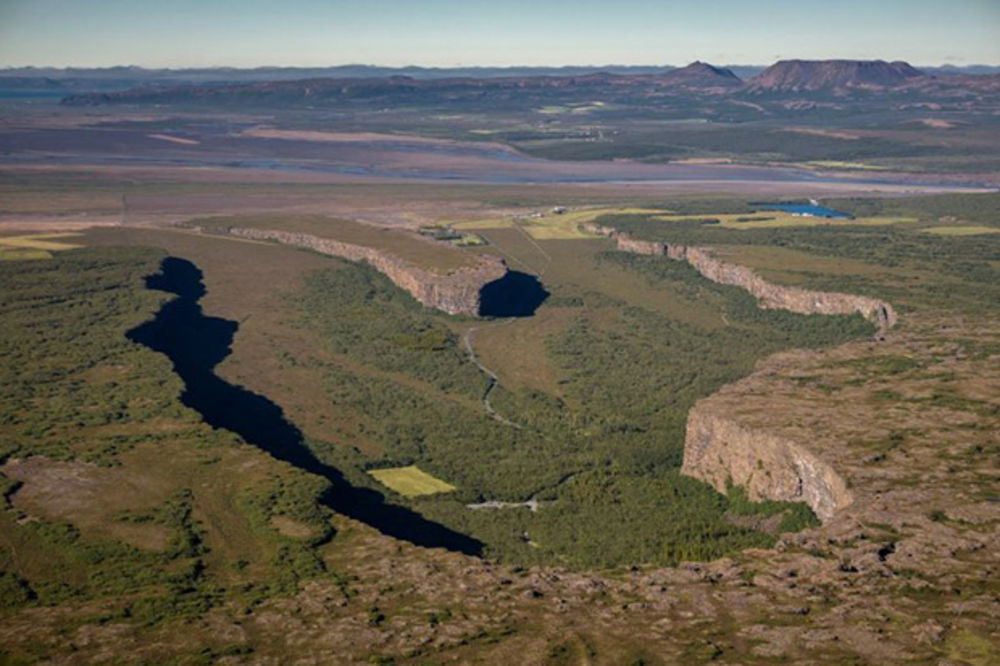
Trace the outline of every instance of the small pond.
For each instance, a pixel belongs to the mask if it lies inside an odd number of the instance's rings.
[[[766,203],[753,203],[752,205],[757,206],[764,210],[777,210],[799,215],[835,219],[852,219],[851,215],[827,207],[812,203],[806,204],[784,203]]]

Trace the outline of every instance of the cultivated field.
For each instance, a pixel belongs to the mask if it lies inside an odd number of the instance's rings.
[[[397,493],[406,497],[416,497],[456,491],[455,487],[411,465],[403,467],[371,470],[368,473],[381,483]]]

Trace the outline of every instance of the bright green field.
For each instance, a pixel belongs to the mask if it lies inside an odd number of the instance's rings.
[[[381,483],[397,493],[406,497],[414,497],[455,491],[455,487],[421,470],[414,465],[404,467],[370,470],[369,474]]]

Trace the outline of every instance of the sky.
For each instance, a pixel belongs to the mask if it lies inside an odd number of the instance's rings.
[[[781,58],[835,58],[905,60],[917,65],[956,64],[1000,64],[1000,0],[290,0],[0,0],[0,67],[33,65],[86,67],[128,65],[151,67],[253,66],[321,66],[352,64],[447,66],[575,65],[682,65],[697,59],[717,64],[769,64]]]

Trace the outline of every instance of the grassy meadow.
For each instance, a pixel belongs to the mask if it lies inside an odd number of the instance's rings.
[[[0,263],[0,344],[3,353],[0,428],[4,512],[0,513],[0,614],[65,604],[78,608],[77,621],[127,621],[150,626],[199,616],[222,604],[251,608],[269,598],[295,590],[300,580],[331,576],[316,550],[333,535],[328,516],[316,502],[325,482],[273,460],[225,431],[214,430],[178,401],[182,388],[167,359],[127,340],[124,333],[149,317],[165,301],[165,294],[145,289],[143,278],[156,271],[164,253],[142,248],[68,250],[44,262]],[[55,644],[38,644],[34,653],[20,655],[31,661],[54,656]],[[206,637],[206,644],[225,649],[225,639]],[[292,537],[288,524],[301,528]]]
[[[395,492],[406,497],[415,497],[455,491],[455,487],[411,465],[404,467],[369,470],[369,474],[381,483]]]
[[[48,233],[42,234],[0,236],[0,261],[12,261],[50,259],[53,253],[81,247],[80,245],[64,242],[60,239],[76,237],[80,234],[73,233]]]

